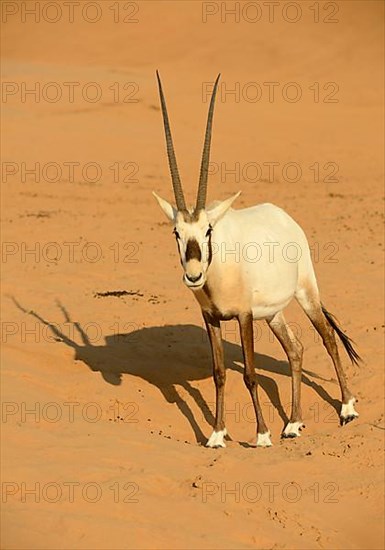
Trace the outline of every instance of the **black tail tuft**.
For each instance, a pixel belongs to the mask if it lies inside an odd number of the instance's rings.
[[[342,330],[338,324],[337,320],[334,315],[327,311],[325,307],[322,304],[322,310],[329,324],[335,331],[338,335],[343,345],[351,360],[354,364],[358,365],[358,361],[363,361],[356,351],[353,346],[353,342]]]

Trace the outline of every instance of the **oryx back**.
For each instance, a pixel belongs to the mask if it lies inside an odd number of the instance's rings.
[[[282,310],[293,298],[298,288],[303,284],[316,285],[309,247],[305,234],[298,224],[283,210],[271,204],[263,204],[240,210],[230,209],[215,227],[212,237],[212,261],[207,277],[205,288],[195,294],[201,306],[205,309],[215,309],[224,318],[235,316],[242,311],[251,310],[255,319],[267,318]]]

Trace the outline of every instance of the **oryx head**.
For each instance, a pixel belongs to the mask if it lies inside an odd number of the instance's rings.
[[[190,289],[200,289],[205,284],[207,271],[212,258],[211,238],[217,222],[227,211],[240,193],[235,195],[211,208],[206,209],[207,184],[213,115],[217,87],[220,75],[216,79],[211,98],[209,109],[200,173],[196,204],[194,208],[187,209],[185,201],[175,155],[165,100],[159,75],[157,71],[157,77],[165,131],[168,158],[176,204],[176,207],[160,197],[154,191],[153,193],[163,211],[174,226],[174,234],[176,238],[181,262],[184,270],[183,281]]]

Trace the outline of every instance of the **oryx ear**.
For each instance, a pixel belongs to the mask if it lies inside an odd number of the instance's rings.
[[[174,223],[176,219],[177,211],[177,209],[173,207],[170,203],[163,199],[159,196],[153,191],[152,193],[158,202],[161,208],[169,220]]]
[[[228,199],[227,199],[218,204],[211,209],[207,209],[207,214],[209,221],[211,225],[215,225],[216,222],[223,217],[228,210],[241,193],[240,191]]]

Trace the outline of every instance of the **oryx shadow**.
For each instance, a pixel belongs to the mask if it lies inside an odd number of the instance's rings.
[[[104,337],[104,343],[100,345],[93,344],[79,323],[73,321],[65,307],[58,301],[56,302],[66,323],[72,323],[77,333],[80,343],[70,338],[60,330],[60,323],[50,322],[37,312],[25,309],[16,299],[12,298],[17,308],[34,317],[50,329],[55,340],[74,349],[74,361],[82,361],[92,372],[100,372],[105,382],[114,385],[120,385],[125,374],[138,377],[157,387],[167,402],[175,404],[191,425],[198,443],[204,444],[207,439],[188,404],[178,392],[177,387],[183,388],[193,399],[200,409],[206,421],[212,426],[214,425],[213,413],[199,390],[190,383],[212,377],[211,356],[207,333],[203,328],[193,325],[170,325],[142,328],[126,334],[111,334]],[[290,368],[287,361],[280,361],[266,355],[256,353],[255,357],[259,383],[285,425],[288,418],[281,401],[277,384],[274,380],[260,371],[274,373],[284,376],[291,376]],[[242,346],[224,341],[226,368],[236,371],[243,375],[243,368],[238,363],[243,365]],[[321,386],[304,374],[303,382],[314,389],[322,399],[329,403],[338,411],[339,403],[330,396]],[[308,373],[314,378],[324,379],[314,373]]]

